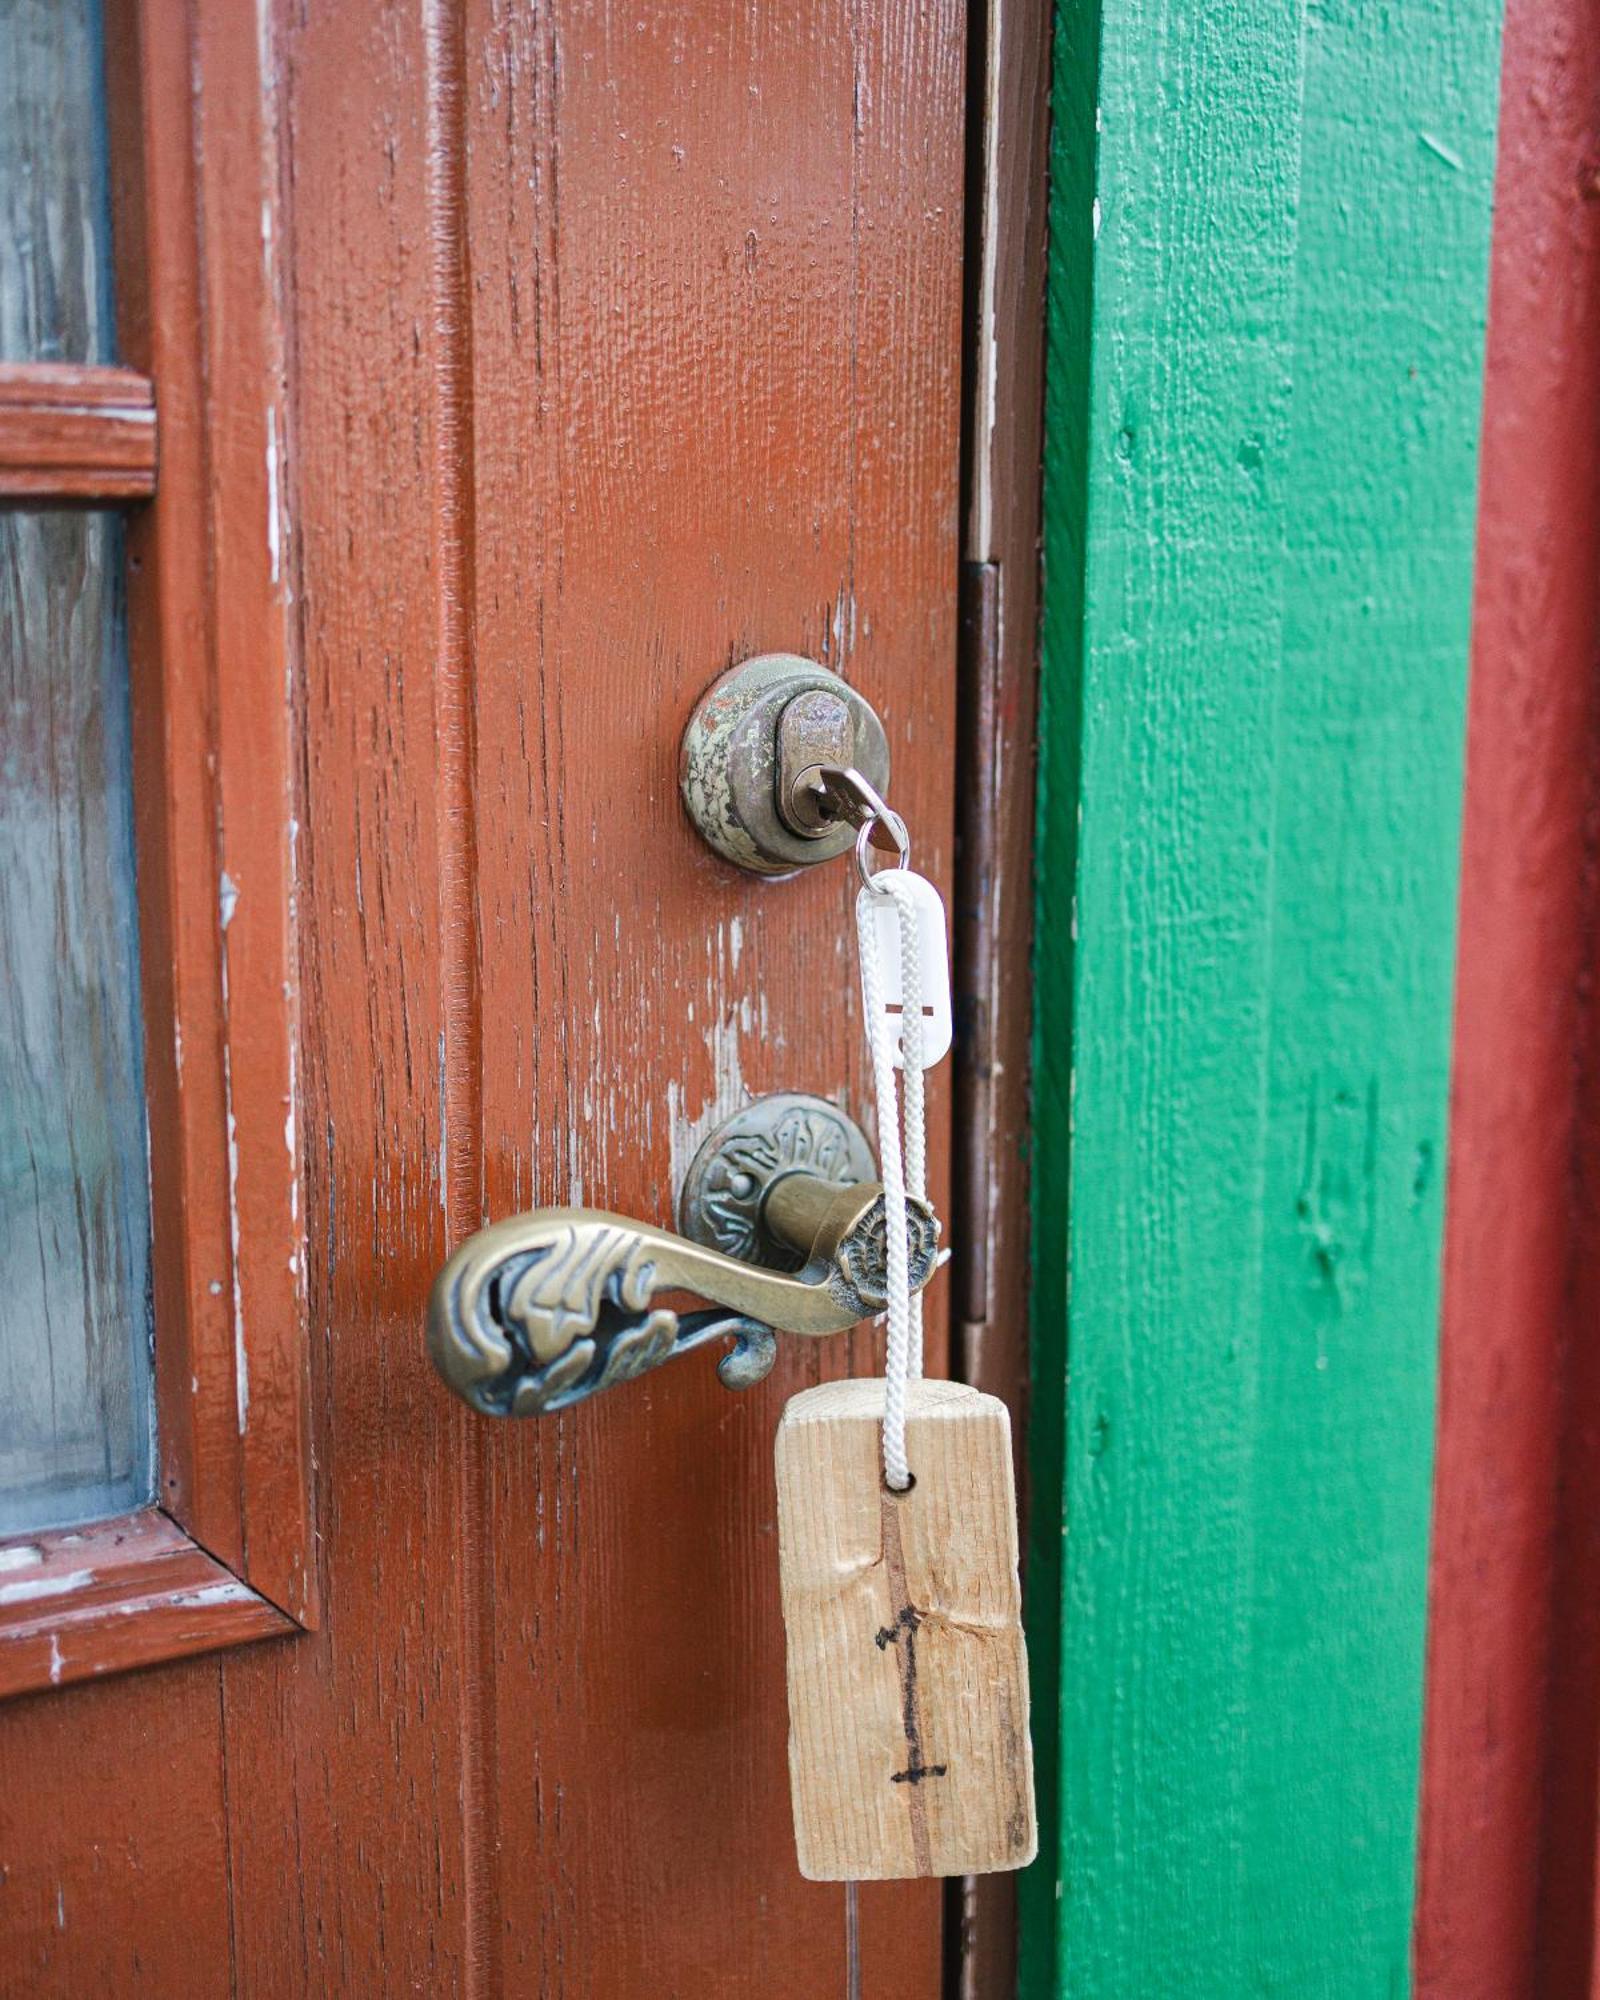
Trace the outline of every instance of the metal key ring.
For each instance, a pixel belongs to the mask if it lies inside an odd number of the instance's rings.
[[[909,865],[910,841],[905,822],[899,814],[880,801],[878,810],[860,825],[855,845],[855,859],[858,875],[864,887],[881,896],[888,892],[875,886],[876,871],[868,866],[868,847],[884,845],[882,841],[873,838],[880,830],[888,835],[897,857],[888,867],[902,870]]]

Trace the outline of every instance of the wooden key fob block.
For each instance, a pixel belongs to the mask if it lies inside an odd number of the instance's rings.
[[[907,1448],[915,1485],[899,1496],[884,1488],[881,1458],[884,1382],[874,1379],[825,1384],[792,1398],[782,1415],[776,1449],[781,1589],[786,1631],[791,1786],[800,1872],[812,1880],[890,1879],[979,1873],[1023,1867],[1036,1853],[1036,1830],[1009,1417],[1003,1403],[962,1384],[916,1380],[908,1385]]]

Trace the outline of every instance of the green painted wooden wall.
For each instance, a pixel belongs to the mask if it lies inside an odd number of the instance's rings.
[[[1022,1994],[1083,2000],[1398,1995],[1408,1990],[1465,687],[1498,64],[1498,0],[1062,0],[1055,66],[1036,1058],[1036,1347],[1030,1590],[1047,1826],[1024,1895]]]

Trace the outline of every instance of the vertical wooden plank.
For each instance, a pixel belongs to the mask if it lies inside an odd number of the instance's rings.
[[[172,1499],[212,1549],[240,1561],[238,1454],[200,1455],[185,1417],[195,1373],[219,1344],[191,1330],[195,1314],[227,1312],[207,1283],[228,1262],[225,1208],[201,1133],[221,1134],[221,1105],[208,1086],[222,1066],[212,1037],[217,903],[209,862],[208,703],[189,697],[206,666],[204,485],[190,159],[187,20],[177,10],[119,4],[106,7],[119,345],[124,357],[157,375],[163,422],[163,501],[132,512],[127,523],[134,685],[134,746],[145,1018],[190,1022],[187,1078],[173,1048],[145,1047],[153,1148],[166,1169],[158,1184],[154,1251],[163,1499]],[[209,1659],[32,1697],[0,1706],[0,1932],[0,1994],[22,1996],[189,1991],[202,1976],[227,1987],[233,1976],[220,1666]],[[207,1371],[201,1394],[222,1400],[234,1436],[232,1367]],[[190,863],[202,895],[187,897],[188,871],[142,865],[174,851]],[[169,850],[165,814],[171,810],[183,836]],[[212,1123],[191,1115],[197,1098],[217,1113]],[[148,297],[148,273],[159,273],[158,300]]]
[[[210,553],[207,544],[209,458],[201,335],[205,306],[198,231],[199,188],[191,105],[192,45],[187,12],[118,0],[106,9],[119,347],[125,358],[151,373],[160,402],[159,503],[125,517],[144,1020],[169,1026],[144,1037],[150,1157],[162,1165],[151,1186],[158,1499],[207,1549],[238,1571],[244,1567],[243,1478],[224,1079],[219,871],[216,852],[216,749]]]
[[[290,412],[283,467],[295,532],[283,551],[295,608],[301,755],[299,861],[303,1012],[303,1092],[318,1503],[328,1627],[289,1646],[230,1657],[225,1669],[230,1860],[239,1987],[256,1992],[469,1991],[473,1980],[473,1643],[461,1581],[465,1420],[422,1360],[419,1306],[446,1246],[446,1099],[462,1086],[452,934],[470,920],[453,851],[448,737],[459,654],[448,596],[462,528],[448,508],[453,451],[450,329],[441,319],[434,191],[438,74],[421,10],[365,6],[272,12],[262,61],[275,66],[285,146]],[[201,34],[227,39],[254,26],[228,5],[203,12]]]
[[[972,145],[982,153],[969,192],[967,251],[969,397],[962,583],[962,656],[956,787],[958,870],[951,931],[956,983],[958,1084],[952,1215],[954,1342],[962,1378],[1009,1403],[1020,1476],[1027,1472],[1022,1421],[1028,1378],[1028,1133],[1030,1109],[1031,989],[1016,971],[1031,959],[1047,213],[1050,21],[1048,9],[996,0],[975,24],[973,57],[982,67],[971,88]],[[991,1986],[1007,1976],[995,1960],[986,1965]]]
[[[1031,1379],[1025,1430],[1026,1479],[1023,1485],[1024,1609],[1029,1658],[1039,1851],[1017,1882],[1017,1992],[1045,1994],[1055,1990],[1062,1913],[1060,1778],[1063,1703],[1061,1686],[1067,1268],[1065,1236],[1071,1185],[1073,978],[1076,924],[1051,920],[1045,899],[1076,879],[1078,857],[1081,736],[1079,692],[1083,680],[1094,248],[1100,225],[1096,186],[1100,32],[1100,0],[1053,7],[1044,369],[1034,887],[1030,1149],[1029,1323]]]
[[[230,1989],[229,1897],[224,1830],[225,1808],[217,1666],[208,1660],[28,1697],[0,1708],[0,1909],[0,1995],[6,2000],[56,2000],[89,1993],[137,1995]]]
[[[1590,1992],[1600,1707],[1595,1462],[1593,1143],[1593,815],[1600,740],[1593,671],[1600,624],[1600,175],[1596,171],[1600,49],[1586,5],[1507,0],[1485,396],[1463,858],[1416,1943],[1416,1989],[1430,2000],[1556,2000]]]
[[[917,1473],[909,1491],[890,1494],[882,1482],[885,1382],[881,1377],[823,1384],[789,1400],[776,1444],[781,1589],[785,1624],[791,1793],[801,1868],[810,1880],[839,1881],[944,1876],[1017,1868],[1033,1858],[1036,1844],[1009,1415],[1003,1403],[963,1384],[923,1380],[906,1386],[906,1452]]]
[[[1408,1974],[1457,823],[1499,10],[1428,4],[1404,11],[1067,8],[1062,64],[1093,65],[1062,82],[1062,230],[1055,243],[1040,924],[1039,1394],[1060,1406],[1070,1273],[1071,1395],[1066,1399],[1057,1869],[1031,1892],[1028,1976],[1087,1995],[1405,1990]]]
[[[489,1213],[584,1199],[665,1223],[698,1138],[749,1094],[803,1086],[868,1102],[850,950],[849,871],[763,884],[720,865],[694,838],[677,799],[678,736],[697,697],[730,659],[781,646],[825,658],[870,694],[891,727],[896,784],[929,872],[949,879],[959,403],[963,17],[959,6],[803,4],[732,10],[466,7],[463,38],[476,566],[471,581],[482,952],[485,1202]],[[789,1812],[771,1440],[785,1395],[851,1362],[841,1343],[785,1343],[772,1381],[735,1398],[695,1358],[559,1419],[484,1429],[486,1681],[498,1799],[498,1961],[509,1991],[835,1994],[892,1960],[901,1991],[938,1991],[941,1899],[933,1884],[890,1885],[857,1897],[798,1877]],[[938,1078],[933,1120],[947,1130],[947,1078]]]
[[[1134,1968],[1153,1995],[1196,1977],[1230,1991],[1242,1914],[1238,1870],[1215,1868],[1231,1837],[1244,1695],[1240,1595],[1247,1585],[1248,1404],[1240,1404],[1238,1350],[1260,1264],[1259,1099],[1266,998],[1273,706],[1281,643],[1281,467],[1286,448],[1300,78],[1297,22],[1235,8],[1225,20],[1067,9],[1058,61],[1061,235],[1053,235],[1048,398],[1036,1113],[1036,1447],[1030,1581],[1036,1624],[1061,1622],[1057,1852],[1025,1889],[1024,1988],[1117,1991]],[[1040,1607],[1063,1522],[1048,1502],[1047,1441],[1060,1416],[1070,1259],[1073,1391],[1066,1405],[1065,1576],[1060,1613]],[[1251,438],[1267,479],[1247,476],[1237,454]],[[1039,1962],[1039,1917],[1062,1933]],[[1171,219],[1180,199],[1194,220],[1187,238]],[[1158,1760],[1168,1731],[1187,1753]]]
[[[288,424],[281,292],[284,284],[277,91],[272,42],[262,18],[200,5],[195,8],[194,129],[204,304],[202,335],[212,614],[218,907],[232,1309],[244,1559],[251,1584],[303,1623],[318,1615],[309,1500],[304,1227],[297,1090],[298,980],[294,911],[299,801],[295,794],[286,485]]]

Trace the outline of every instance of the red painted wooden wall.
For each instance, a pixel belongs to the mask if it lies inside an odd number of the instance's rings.
[[[1600,24],[1592,0],[1508,0],[1485,406],[1467,791],[1416,1951],[1416,1993],[1429,2000],[1562,2000],[1600,1992],[1595,1956],[1596,1803],[1600,1782],[1600,1330],[1596,1265],[1600,1119],[1595,1012],[1597,869],[1600,865]]]

